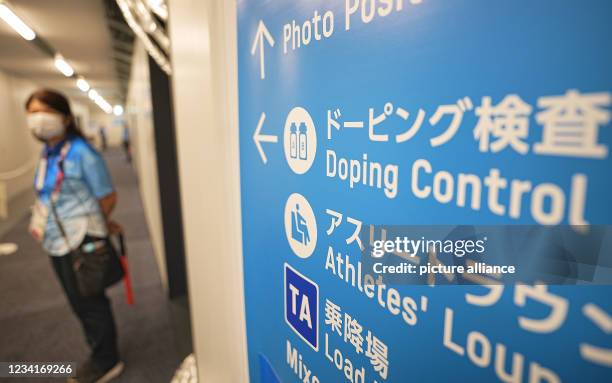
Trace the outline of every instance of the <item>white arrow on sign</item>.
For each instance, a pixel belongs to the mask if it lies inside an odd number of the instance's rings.
[[[261,79],[265,79],[265,73],[264,50],[264,37],[272,48],[275,42],[266,26],[265,25],[262,20],[260,20],[252,47],[251,51],[251,55],[255,55],[258,46],[259,44],[260,56],[260,73]]]
[[[265,113],[262,112],[257,127],[253,136],[253,139],[261,157],[264,164],[268,163],[267,162],[267,158],[261,144],[263,142],[274,143],[278,143],[278,136],[274,135],[270,135],[260,134],[264,122],[266,117]]]

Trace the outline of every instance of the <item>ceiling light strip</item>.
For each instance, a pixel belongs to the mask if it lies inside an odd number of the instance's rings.
[[[149,6],[145,4],[144,0],[133,0],[137,2],[135,7],[140,23],[141,27],[152,36],[158,42],[165,54],[168,54],[170,47],[170,41],[163,29],[157,23],[155,19],[151,13]]]
[[[36,38],[36,34],[33,29],[29,27],[26,23],[13,12],[6,3],[0,1],[0,18],[4,21],[20,35],[27,41],[31,41]]]
[[[55,66],[64,76],[68,77],[72,77],[74,74],[74,70],[70,64],[65,60],[61,54],[56,54],[54,60]]]
[[[136,34],[143,43],[147,51],[165,73],[169,75],[173,73],[169,62],[165,56],[153,42],[152,42],[147,34],[135,19],[131,9],[135,5],[131,1],[125,0],[116,0],[119,7],[127,23],[135,34]]]

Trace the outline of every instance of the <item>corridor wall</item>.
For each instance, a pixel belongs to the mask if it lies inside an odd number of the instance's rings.
[[[157,168],[155,151],[154,130],[152,115],[151,96],[147,53],[140,42],[136,40],[132,62],[132,66],[125,115],[125,120],[129,128],[134,163],[138,176],[141,194],[148,226],[163,286],[167,289],[167,279],[159,194]]]
[[[40,144],[33,140],[26,126],[24,103],[29,94],[36,88],[35,84],[2,71],[0,71],[0,184],[4,184],[9,200],[30,187],[39,152]]]

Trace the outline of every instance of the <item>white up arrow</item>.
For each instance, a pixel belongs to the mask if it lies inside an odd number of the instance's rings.
[[[264,164],[268,163],[267,162],[267,158],[261,144],[263,142],[274,143],[278,143],[278,136],[274,135],[270,135],[260,134],[264,122],[266,117],[265,113],[262,113],[259,120],[258,124],[253,136],[253,139],[261,157]]]
[[[261,79],[265,79],[265,73],[264,50],[264,37],[272,48],[275,42],[270,33],[265,25],[262,20],[260,20],[258,26],[255,38],[252,47],[251,51],[251,55],[255,55],[257,50],[257,46],[259,45],[260,55],[260,73]]]

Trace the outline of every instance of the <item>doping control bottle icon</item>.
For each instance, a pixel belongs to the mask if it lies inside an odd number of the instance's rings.
[[[297,128],[296,124],[292,122],[290,130],[290,157],[294,159],[297,158],[298,145]]]
[[[306,132],[307,130],[307,126],[302,122],[299,126],[303,128],[299,130],[299,157],[302,161],[307,159],[307,146],[308,148],[307,140],[307,136]]]
[[[303,108],[299,107],[295,107],[290,112],[286,119],[284,131],[284,146],[285,156],[288,163],[293,172],[297,174],[304,174],[309,170],[313,163],[316,155],[317,140],[315,127],[312,119],[309,113]]]
[[[311,256],[315,248],[317,240],[317,227],[315,215],[308,201],[301,194],[293,193],[289,197],[286,203],[284,213],[284,222],[287,239],[291,248],[296,255],[301,258],[307,258]]]

